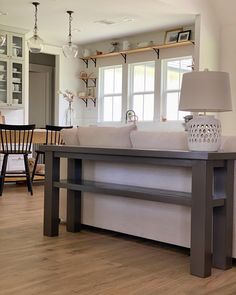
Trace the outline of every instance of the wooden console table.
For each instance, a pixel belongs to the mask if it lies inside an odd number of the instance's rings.
[[[173,204],[191,207],[191,246],[190,269],[191,274],[201,277],[211,276],[211,268],[215,267],[225,270],[232,267],[232,242],[233,220],[233,194],[234,172],[234,159],[236,159],[236,153],[212,152],[167,151],[107,148],[93,148],[65,146],[41,146],[40,150],[46,152],[46,170],[44,216],[44,235],[52,237],[58,235],[59,221],[59,188],[67,188],[67,231],[72,232],[78,232],[81,228],[81,192],[88,192],[100,193]],[[117,184],[82,180],[82,166],[83,160],[135,163],[192,168],[192,192],[190,193]],[[67,180],[60,180],[60,158],[68,158]]]

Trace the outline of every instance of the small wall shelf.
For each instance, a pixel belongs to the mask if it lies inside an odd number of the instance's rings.
[[[161,49],[174,48],[185,46],[194,45],[194,42],[192,41],[186,41],[184,42],[180,42],[176,43],[159,45],[155,45],[147,47],[137,48],[129,50],[121,51],[117,52],[105,53],[103,54],[90,56],[86,57],[82,57],[81,60],[83,60],[86,65],[87,69],[90,60],[93,62],[95,67],[96,67],[96,63],[97,59],[102,58],[118,56],[122,56],[122,59],[123,57],[125,64],[127,60],[127,55],[135,53],[139,53],[143,52],[154,51],[157,55],[158,60],[159,58],[159,54]]]
[[[93,104],[94,102],[94,108],[96,105],[96,97],[87,96],[83,97],[79,97],[79,99],[83,100],[87,108],[88,104],[88,101],[91,100],[92,100]]]

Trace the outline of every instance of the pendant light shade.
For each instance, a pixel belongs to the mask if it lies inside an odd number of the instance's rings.
[[[72,43],[71,25],[72,21],[72,15],[73,11],[67,11],[67,12],[69,16],[69,28],[68,43],[64,45],[63,46],[63,52],[65,57],[68,58],[76,58],[78,54],[78,47],[77,45]]]
[[[37,2],[32,2],[35,8],[35,18],[34,33],[32,37],[28,40],[28,47],[30,51],[30,52],[35,53],[40,53],[42,51],[43,47],[43,41],[38,35],[38,28],[37,24],[38,18],[38,5],[41,3]]]

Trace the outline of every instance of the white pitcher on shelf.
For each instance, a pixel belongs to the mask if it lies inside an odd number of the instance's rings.
[[[89,54],[91,54],[89,49],[86,48],[82,51],[83,57],[87,57],[91,55]]]

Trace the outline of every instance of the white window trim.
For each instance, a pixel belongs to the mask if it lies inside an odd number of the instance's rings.
[[[143,124],[148,124],[156,122],[162,122],[162,117],[166,117],[166,102],[164,91],[166,88],[165,82],[166,84],[168,82],[164,79],[167,75],[167,61],[176,60],[188,59],[188,58],[192,59],[194,57],[191,55],[185,55],[172,58],[165,58],[156,60],[154,59],[150,59],[137,62],[128,63],[122,64],[116,64],[107,66],[103,66],[99,67],[98,99],[98,122],[104,123],[113,124],[124,122],[125,118],[125,114],[127,110],[132,108],[133,103],[132,98],[132,93],[133,85],[131,85],[132,81],[130,67],[131,69],[132,65],[139,64],[155,63],[155,71],[154,94],[154,115],[153,120],[143,120],[139,122]],[[101,72],[105,69],[114,68],[117,67],[122,67],[122,93],[113,95],[112,96],[120,95],[122,97],[121,106],[121,121],[103,121],[103,111],[104,105],[102,89],[104,89],[104,76],[101,80]],[[180,120],[168,120],[169,124],[183,123],[182,117]],[[167,91],[170,92],[174,92],[179,91],[179,89]],[[136,94],[144,94],[140,92]]]
[[[155,120],[156,98],[155,100],[157,91],[156,86],[156,74],[157,66],[155,60],[150,60],[146,61],[138,62],[134,63],[130,63],[128,66],[128,86],[129,84],[128,93],[128,109],[133,109],[133,96],[136,95],[140,95],[153,94],[154,96],[154,108],[153,119],[151,120],[141,120],[139,121],[143,123],[148,122],[146,123],[154,122]],[[134,66],[137,65],[146,65],[148,64],[154,64],[154,90],[152,91],[135,92],[133,91],[134,87],[133,83],[134,71]],[[145,77],[146,79],[146,74]],[[144,108],[143,111],[144,113]]]
[[[108,66],[100,67],[99,70],[99,80],[98,96],[99,100],[98,109],[98,122],[105,123],[119,123],[122,121],[123,113],[122,115],[123,105],[123,94],[122,96],[123,88],[123,66],[121,65],[111,65],[113,66]],[[121,67],[122,71],[122,92],[113,94],[114,93],[108,94],[104,94],[104,71],[107,69],[113,69],[117,67]],[[110,96],[114,97],[117,96],[121,96],[121,117],[120,121],[104,121],[104,98]],[[112,115],[113,118],[113,113]],[[112,111],[113,112],[113,108]]]
[[[162,71],[161,78],[161,107],[160,122],[162,119],[162,117],[165,118],[167,117],[167,93],[171,93],[180,92],[180,89],[175,89],[167,90],[167,63],[170,61],[190,59],[194,58],[191,56],[182,56],[180,57],[170,58],[162,59],[161,62],[161,67]],[[179,119],[175,120],[168,120],[168,122],[180,122],[185,121],[182,119]]]

